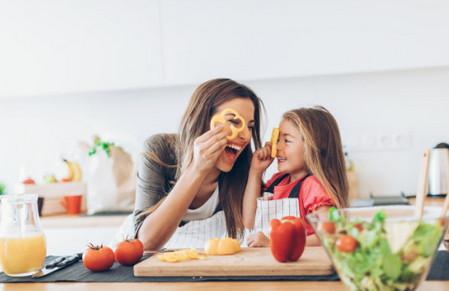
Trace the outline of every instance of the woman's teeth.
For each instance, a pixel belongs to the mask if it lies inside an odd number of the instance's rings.
[[[227,147],[233,149],[238,152],[239,151],[243,148],[242,147],[234,144],[228,144]]]

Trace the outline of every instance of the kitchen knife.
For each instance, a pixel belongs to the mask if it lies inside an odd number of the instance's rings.
[[[36,273],[32,275],[32,278],[40,278],[60,270],[77,262],[82,259],[82,252],[71,256],[59,257],[51,261],[44,266],[41,270]]]

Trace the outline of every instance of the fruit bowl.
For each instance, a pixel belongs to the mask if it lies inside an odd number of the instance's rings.
[[[341,279],[350,290],[415,290],[428,273],[431,263],[448,224],[448,217],[441,217],[441,208],[425,207],[422,219],[415,215],[415,206],[388,206],[386,207],[352,208],[340,209],[330,208],[328,215],[310,214],[306,217],[313,227]]]

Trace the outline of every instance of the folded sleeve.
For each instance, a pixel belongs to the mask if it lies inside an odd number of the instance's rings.
[[[305,215],[309,214],[315,211],[321,207],[330,207],[335,206],[335,202],[333,200],[319,181],[316,177],[312,176],[303,182],[303,186],[301,187],[301,191],[300,196],[302,199]],[[313,234],[314,231],[311,225],[307,223],[306,227],[307,235]]]

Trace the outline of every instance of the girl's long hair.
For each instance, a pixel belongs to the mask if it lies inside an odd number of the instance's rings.
[[[317,178],[334,201],[337,207],[348,207],[348,182],[346,173],[344,157],[341,139],[337,123],[335,119],[327,109],[321,106],[317,106],[310,108],[302,108],[289,111],[283,115],[283,119],[288,120],[297,127],[304,139],[304,158],[306,166],[309,172]]]

